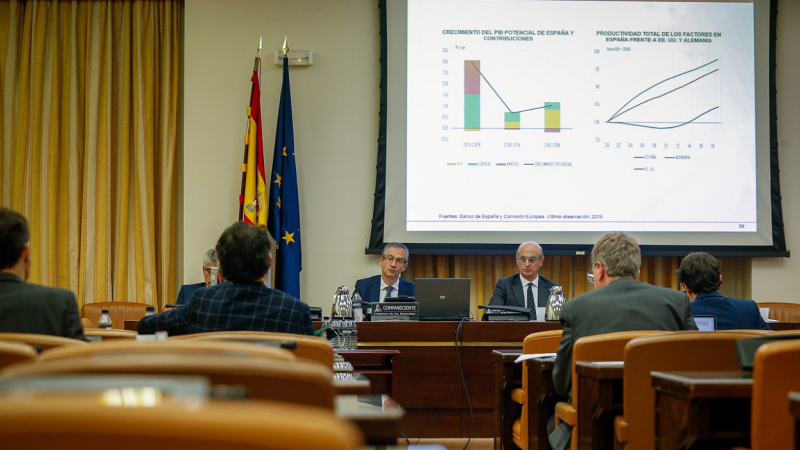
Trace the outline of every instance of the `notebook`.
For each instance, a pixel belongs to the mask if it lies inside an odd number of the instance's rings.
[[[419,304],[419,312],[420,320],[459,320],[470,317],[470,278],[419,278],[415,280],[415,294],[416,300]]]

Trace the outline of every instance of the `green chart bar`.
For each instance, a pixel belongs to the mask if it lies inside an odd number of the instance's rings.
[[[560,102],[546,102],[545,105],[545,117],[544,122],[545,132],[560,132]]]
[[[515,113],[511,112],[505,112],[504,115],[505,129],[508,130],[515,130],[513,129],[520,130],[520,112]]]
[[[464,114],[464,129],[467,131],[480,131],[480,60],[464,60],[464,87],[465,91]]]

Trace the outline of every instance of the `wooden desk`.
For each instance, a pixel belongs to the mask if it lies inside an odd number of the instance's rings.
[[[365,436],[368,445],[397,445],[398,431],[404,411],[393,399],[386,395],[346,395],[335,397],[335,411],[337,416],[355,423]]]
[[[621,361],[617,362],[579,362],[576,365],[577,382],[579,387],[578,392],[578,449],[614,449],[614,418],[623,413],[623,379],[624,367]]]
[[[554,414],[555,404],[561,401],[567,401],[566,397],[559,395],[556,391],[552,380],[555,358],[535,358],[526,361],[529,376],[528,381],[529,385],[528,400],[528,425],[529,435],[528,449],[533,450],[550,450],[547,432],[547,423],[550,416]]]
[[[371,382],[371,393],[374,395],[389,394],[393,399],[397,400],[397,373],[396,368],[399,354],[401,353],[397,350],[363,349],[349,351],[337,351],[345,360],[352,364],[354,372],[366,376]],[[359,324],[359,330],[363,325]]]
[[[358,326],[359,351],[377,349],[400,351],[394,360],[396,399],[406,411],[400,430],[410,437],[419,437],[424,433],[424,438],[467,438],[470,433],[470,413],[456,362],[456,350],[455,337],[459,322],[360,322]],[[493,415],[495,402],[492,351],[496,349],[521,349],[524,338],[530,333],[561,328],[559,323],[546,322],[464,322],[462,335],[461,362],[474,416],[473,438],[494,437]],[[361,365],[346,352],[341,352],[354,366],[357,373]],[[376,380],[369,376],[375,390]]]
[[[514,420],[520,416],[520,406],[511,399],[511,390],[521,387],[522,365],[514,362],[523,352],[519,350],[494,350],[492,354],[494,377],[495,381],[494,386],[495,399],[494,418],[494,450],[514,450],[512,434],[512,427]]]
[[[790,409],[795,421],[794,428],[795,426],[795,449],[800,450],[800,393],[796,392],[790,392]]]
[[[750,446],[750,429],[752,381],[750,372],[652,372],[652,384],[655,390],[656,449],[704,449],[722,446]]]
[[[125,320],[124,325],[124,329],[130,331],[138,331],[138,325],[140,321],[141,320]]]

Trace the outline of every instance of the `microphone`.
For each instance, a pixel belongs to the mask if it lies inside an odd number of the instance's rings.
[[[524,307],[504,305],[478,305],[479,309],[489,310],[484,315],[482,321],[529,321],[532,317],[532,311],[529,309]],[[491,312],[493,311],[498,311],[495,313]]]

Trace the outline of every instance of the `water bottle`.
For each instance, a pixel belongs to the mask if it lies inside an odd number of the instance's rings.
[[[331,324],[333,332],[333,337],[331,340],[334,350],[342,350],[342,331],[341,320],[335,317],[331,320]]]
[[[343,335],[343,350],[352,350],[352,333],[353,325],[354,321],[352,317],[345,317],[343,321],[342,333]]]
[[[146,311],[145,316],[155,315],[154,314],[154,307],[150,306],[148,306],[147,308],[146,306]]]
[[[330,336],[332,335],[331,330],[325,330],[325,328],[331,326],[331,318],[329,317],[323,317],[322,320],[322,325],[319,329],[324,330],[320,335],[326,339],[330,340]]]
[[[98,322],[98,328],[103,329],[111,329],[112,327],[112,323],[111,319],[109,315],[109,310],[103,308],[102,313],[102,314]]]
[[[358,321],[353,321],[352,325],[351,336],[351,350],[357,350],[358,348]]]
[[[359,322],[364,320],[364,316],[362,308],[362,297],[358,291],[354,291],[352,298],[352,302],[353,316],[355,321]]]
[[[557,321],[560,319],[560,315],[563,304],[567,301],[564,295],[562,286],[553,286],[550,290],[550,296],[548,297],[545,314],[545,321]]]

